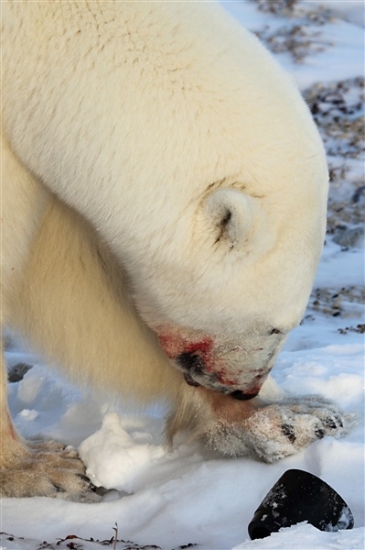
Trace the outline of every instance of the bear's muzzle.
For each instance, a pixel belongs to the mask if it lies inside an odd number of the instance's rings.
[[[250,400],[257,396],[266,377],[259,374],[255,377],[254,386],[247,391],[243,391],[239,389],[232,389],[233,384],[224,384],[217,373],[213,371],[207,372],[203,354],[195,352],[182,352],[176,359],[177,366],[184,372],[184,378],[188,385],[196,387],[203,386],[207,388],[232,397],[238,400]]]

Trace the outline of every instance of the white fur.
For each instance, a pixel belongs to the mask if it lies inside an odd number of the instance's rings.
[[[4,222],[3,251],[3,323],[13,323],[51,358],[105,386],[145,400],[166,397],[177,406],[169,430],[204,421],[205,409],[210,418],[226,416],[210,408],[210,391],[258,393],[289,331],[300,322],[311,288],[324,237],[327,176],[325,157],[320,139],[308,110],[291,80],[252,35],[237,25],[217,4],[193,2],[38,2],[9,0],[2,3],[2,155],[5,168],[2,177]],[[11,469],[10,450],[17,444],[25,445],[15,433],[6,412],[5,381],[2,387],[2,434],[8,454],[3,460],[5,494],[14,494],[8,473]],[[198,383],[209,389],[187,387],[181,374],[171,363],[186,374],[190,383]],[[235,414],[251,414],[250,406],[240,403],[234,407]],[[232,398],[220,396],[219,411],[231,406]],[[188,403],[197,403],[197,414],[191,421]],[[66,494],[75,490],[66,475],[64,485]],[[181,360],[192,355],[196,363],[193,369]]]

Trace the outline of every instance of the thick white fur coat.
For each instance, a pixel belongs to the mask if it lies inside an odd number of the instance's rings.
[[[13,324],[50,358],[81,378],[139,400],[168,399],[174,411],[167,425],[171,439],[178,428],[189,429],[216,449],[230,455],[250,453],[269,461],[292,453],[317,438],[315,426],[339,414],[331,405],[310,401],[305,404],[272,405],[254,397],[260,390],[289,331],[300,322],[311,288],[324,236],[328,176],[322,143],[307,108],[291,80],[254,37],[229,18],[217,4],[188,2],[34,2],[9,0],[2,3],[2,298],[2,325]],[[0,461],[0,478],[3,495],[53,494],[58,486],[72,499],[88,494],[89,486],[78,479],[62,449],[54,453],[65,467],[60,469],[42,448],[30,449],[15,431],[7,411],[5,369],[2,375],[1,434],[5,450]],[[22,463],[39,453],[45,464],[24,474]],[[286,422],[303,437],[287,438]],[[326,431],[341,430],[338,421]],[[264,444],[267,438],[277,441],[274,446]],[[16,479],[14,468],[23,473]]]

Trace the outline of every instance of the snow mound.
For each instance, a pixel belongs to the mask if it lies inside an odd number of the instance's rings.
[[[87,474],[95,486],[110,489],[115,489],[129,493],[133,492],[136,481],[150,468],[152,463],[163,456],[165,452],[162,445],[154,445],[148,442],[152,437],[148,434],[141,432],[135,432],[132,438],[122,426],[117,413],[109,413],[104,417],[101,429],[82,442],[79,450],[80,456],[86,465],[87,469]]]

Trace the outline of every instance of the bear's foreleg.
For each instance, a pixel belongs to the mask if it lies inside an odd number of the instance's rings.
[[[27,245],[28,252],[22,266],[22,275],[10,300],[11,313],[6,319],[35,345],[51,361],[56,361],[79,381],[86,380],[94,384],[114,401],[116,396],[125,397],[144,403],[158,399],[174,400],[183,381],[182,374],[172,368],[158,343],[156,335],[142,322],[129,298],[129,292],[122,275],[122,270],[98,239],[90,225],[62,203],[50,196],[34,237]],[[76,453],[52,442],[45,442],[35,445],[23,441],[16,433],[7,414],[6,393],[6,373],[4,369],[3,373],[2,440],[3,451],[0,467],[0,493],[4,496],[30,496],[34,495],[61,496],[72,500],[92,501],[98,498],[90,482],[84,475],[84,467]],[[19,221],[14,229],[19,229]]]
[[[27,443],[18,433],[12,423],[8,408],[7,395],[7,372],[0,342],[0,496],[12,496],[19,497],[35,495],[54,495],[59,494],[84,500],[95,500],[95,494],[90,491],[90,483],[84,474],[84,466],[75,452],[67,449],[62,445],[51,443]],[[1,144],[2,178],[1,209],[1,328],[15,321],[14,310],[24,279],[25,268],[45,210],[50,200],[49,194],[20,163],[2,135]]]
[[[170,441],[178,430],[189,431],[194,439],[201,439],[213,450],[227,456],[250,456],[269,463],[294,454],[303,449],[313,442],[327,435],[342,436],[351,424],[351,418],[346,416],[332,403],[318,396],[290,397],[283,397],[279,400],[271,403],[259,397],[246,401],[238,401],[229,396],[224,396],[203,388],[186,387],[181,397],[179,405],[167,423],[167,435]]]

